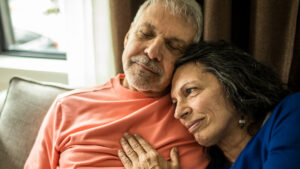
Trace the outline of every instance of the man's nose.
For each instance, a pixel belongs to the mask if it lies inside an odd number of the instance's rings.
[[[180,106],[177,104],[175,111],[174,118],[175,116],[175,118],[180,120],[181,119],[185,119],[192,113],[192,109],[190,107],[184,106]]]
[[[149,44],[145,50],[144,52],[147,54],[150,59],[160,61],[162,60],[162,50],[163,40],[161,39],[153,39]]]

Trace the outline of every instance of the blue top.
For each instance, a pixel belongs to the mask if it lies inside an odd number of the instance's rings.
[[[253,138],[249,142],[239,156],[231,168],[227,166],[219,167],[213,167],[211,166],[207,168],[240,169],[300,169],[300,93],[296,93],[287,97],[282,101],[278,104],[267,121]]]

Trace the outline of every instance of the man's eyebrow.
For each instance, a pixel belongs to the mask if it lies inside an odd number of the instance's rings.
[[[165,38],[166,41],[179,43],[183,45],[184,46],[189,46],[186,44],[188,43],[183,40],[179,39],[176,37],[171,37],[169,38]],[[147,22],[146,22],[142,24],[141,23],[141,27],[145,27],[151,29],[151,30],[155,30],[156,28],[155,26]]]
[[[152,24],[145,22],[147,23],[144,23],[140,26],[142,27],[146,27],[151,29],[154,30],[156,29],[155,26],[152,25]]]
[[[185,46],[187,46],[187,42],[186,42],[183,40],[179,39],[175,37],[170,37],[172,38],[166,38],[166,40],[170,42],[174,42],[179,43]]]

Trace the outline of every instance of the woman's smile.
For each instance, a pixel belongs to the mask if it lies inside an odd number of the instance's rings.
[[[188,130],[190,133],[194,133],[203,123],[203,120],[206,118],[204,117],[199,119],[198,119],[189,123],[186,124],[188,125],[185,125]]]

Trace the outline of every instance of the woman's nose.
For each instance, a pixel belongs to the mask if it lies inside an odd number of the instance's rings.
[[[188,107],[179,108],[178,105],[175,110],[174,118],[175,117],[177,119],[185,119],[192,113],[192,109]]]

